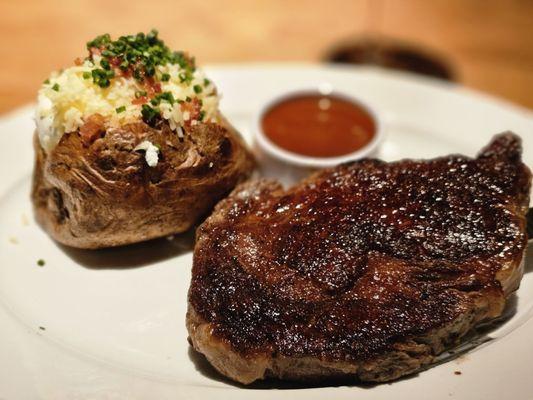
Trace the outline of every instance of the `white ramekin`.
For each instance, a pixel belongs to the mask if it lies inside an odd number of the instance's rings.
[[[276,95],[267,100],[254,116],[252,124],[252,128],[259,151],[263,151],[271,157],[280,161],[286,164],[290,164],[294,166],[316,169],[330,167],[346,162],[360,159],[370,157],[375,154],[384,137],[384,123],[378,112],[372,107],[365,102],[348,94],[333,88],[329,85],[323,84],[312,87],[307,87],[290,90]],[[341,156],[331,157],[317,157],[307,156],[295,153],[282,148],[271,141],[265,134],[262,128],[262,120],[265,114],[275,105],[285,100],[303,95],[328,95],[340,98],[350,102],[366,111],[373,120],[375,125],[375,134],[371,141],[361,148],[356,151]]]

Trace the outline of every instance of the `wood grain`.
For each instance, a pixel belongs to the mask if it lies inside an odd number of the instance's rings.
[[[533,109],[533,1],[525,0],[498,1],[494,0],[313,0],[260,0],[198,1],[152,0],[148,2],[85,0],[70,1],[46,0],[0,0],[0,46],[4,55],[0,75],[0,113],[33,100],[38,87],[51,70],[70,65],[73,59],[84,54],[84,43],[101,32],[120,34],[158,28],[171,47],[189,50],[202,63],[262,61],[321,61],[334,44],[354,38],[363,33],[372,33],[416,43],[445,55],[455,66],[461,83],[505,98]]]

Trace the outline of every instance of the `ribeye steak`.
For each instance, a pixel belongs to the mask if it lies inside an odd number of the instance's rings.
[[[298,380],[345,377],[368,381],[388,381],[416,371],[432,363],[439,353],[455,345],[477,324],[500,316],[507,298],[519,285],[527,240],[525,216],[529,201],[531,171],[521,162],[521,140],[510,132],[496,136],[475,158],[453,155],[422,161],[405,160],[389,163],[369,158],[316,173],[287,191],[276,182],[261,180],[244,183],[219,204],[197,232],[187,322],[191,343],[218,371],[236,381],[246,384],[269,377]]]

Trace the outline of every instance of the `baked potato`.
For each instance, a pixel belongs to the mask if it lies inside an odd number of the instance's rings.
[[[83,60],[78,59],[75,66],[53,74],[40,88],[35,118],[37,127],[34,137],[35,159],[32,192],[32,198],[36,220],[55,240],[71,247],[91,249],[129,244],[186,231],[207,215],[214,205],[238,183],[248,177],[254,166],[253,157],[236,131],[219,112],[217,89],[194,64],[194,60],[183,53],[170,51],[159,38],[155,30],[147,34],[124,36],[115,41],[105,34],[88,43],[89,56]]]

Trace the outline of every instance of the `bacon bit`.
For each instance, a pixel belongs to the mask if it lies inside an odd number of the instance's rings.
[[[132,104],[136,105],[140,105],[144,104],[148,102],[148,97],[144,96],[143,96],[136,98],[132,100]]]
[[[140,105],[148,103],[150,99],[155,97],[158,94],[162,92],[161,85],[160,83],[155,81],[153,77],[148,77],[150,78],[145,78],[142,86],[145,90],[146,94],[145,96],[141,96],[132,100],[132,104],[136,105]],[[131,74],[130,70],[125,72],[127,72]]]
[[[162,91],[161,84],[158,82],[153,85],[153,87],[155,92],[157,93],[161,93]]]
[[[108,60],[111,66],[118,67],[120,65],[121,61],[118,57],[110,57]]]
[[[121,59],[117,57],[111,57],[109,58],[108,59],[109,63],[112,67],[116,76],[119,77],[123,77],[127,78],[131,77],[131,71],[129,68],[125,70],[123,70],[119,67],[121,63]]]
[[[105,133],[105,118],[100,114],[96,113],[88,117],[83,125],[80,127],[79,132],[82,141],[85,146],[88,146],[94,142],[100,136]]]
[[[184,121],[184,125],[187,127],[190,127],[193,120],[198,120],[200,116],[201,110],[201,104],[198,98],[194,98],[189,102],[185,102],[181,104],[182,113],[183,112],[189,112],[190,116],[188,120]]]
[[[81,66],[83,63],[83,59],[79,57],[78,57],[74,60],[74,64],[77,66]]]
[[[117,67],[114,68],[115,76],[119,77],[130,78],[131,78],[132,74],[132,73],[131,69],[129,69],[123,70]]]
[[[149,97],[153,97],[157,94],[161,92],[161,85],[159,82],[155,82],[154,77],[150,77],[145,79],[145,87]]]

